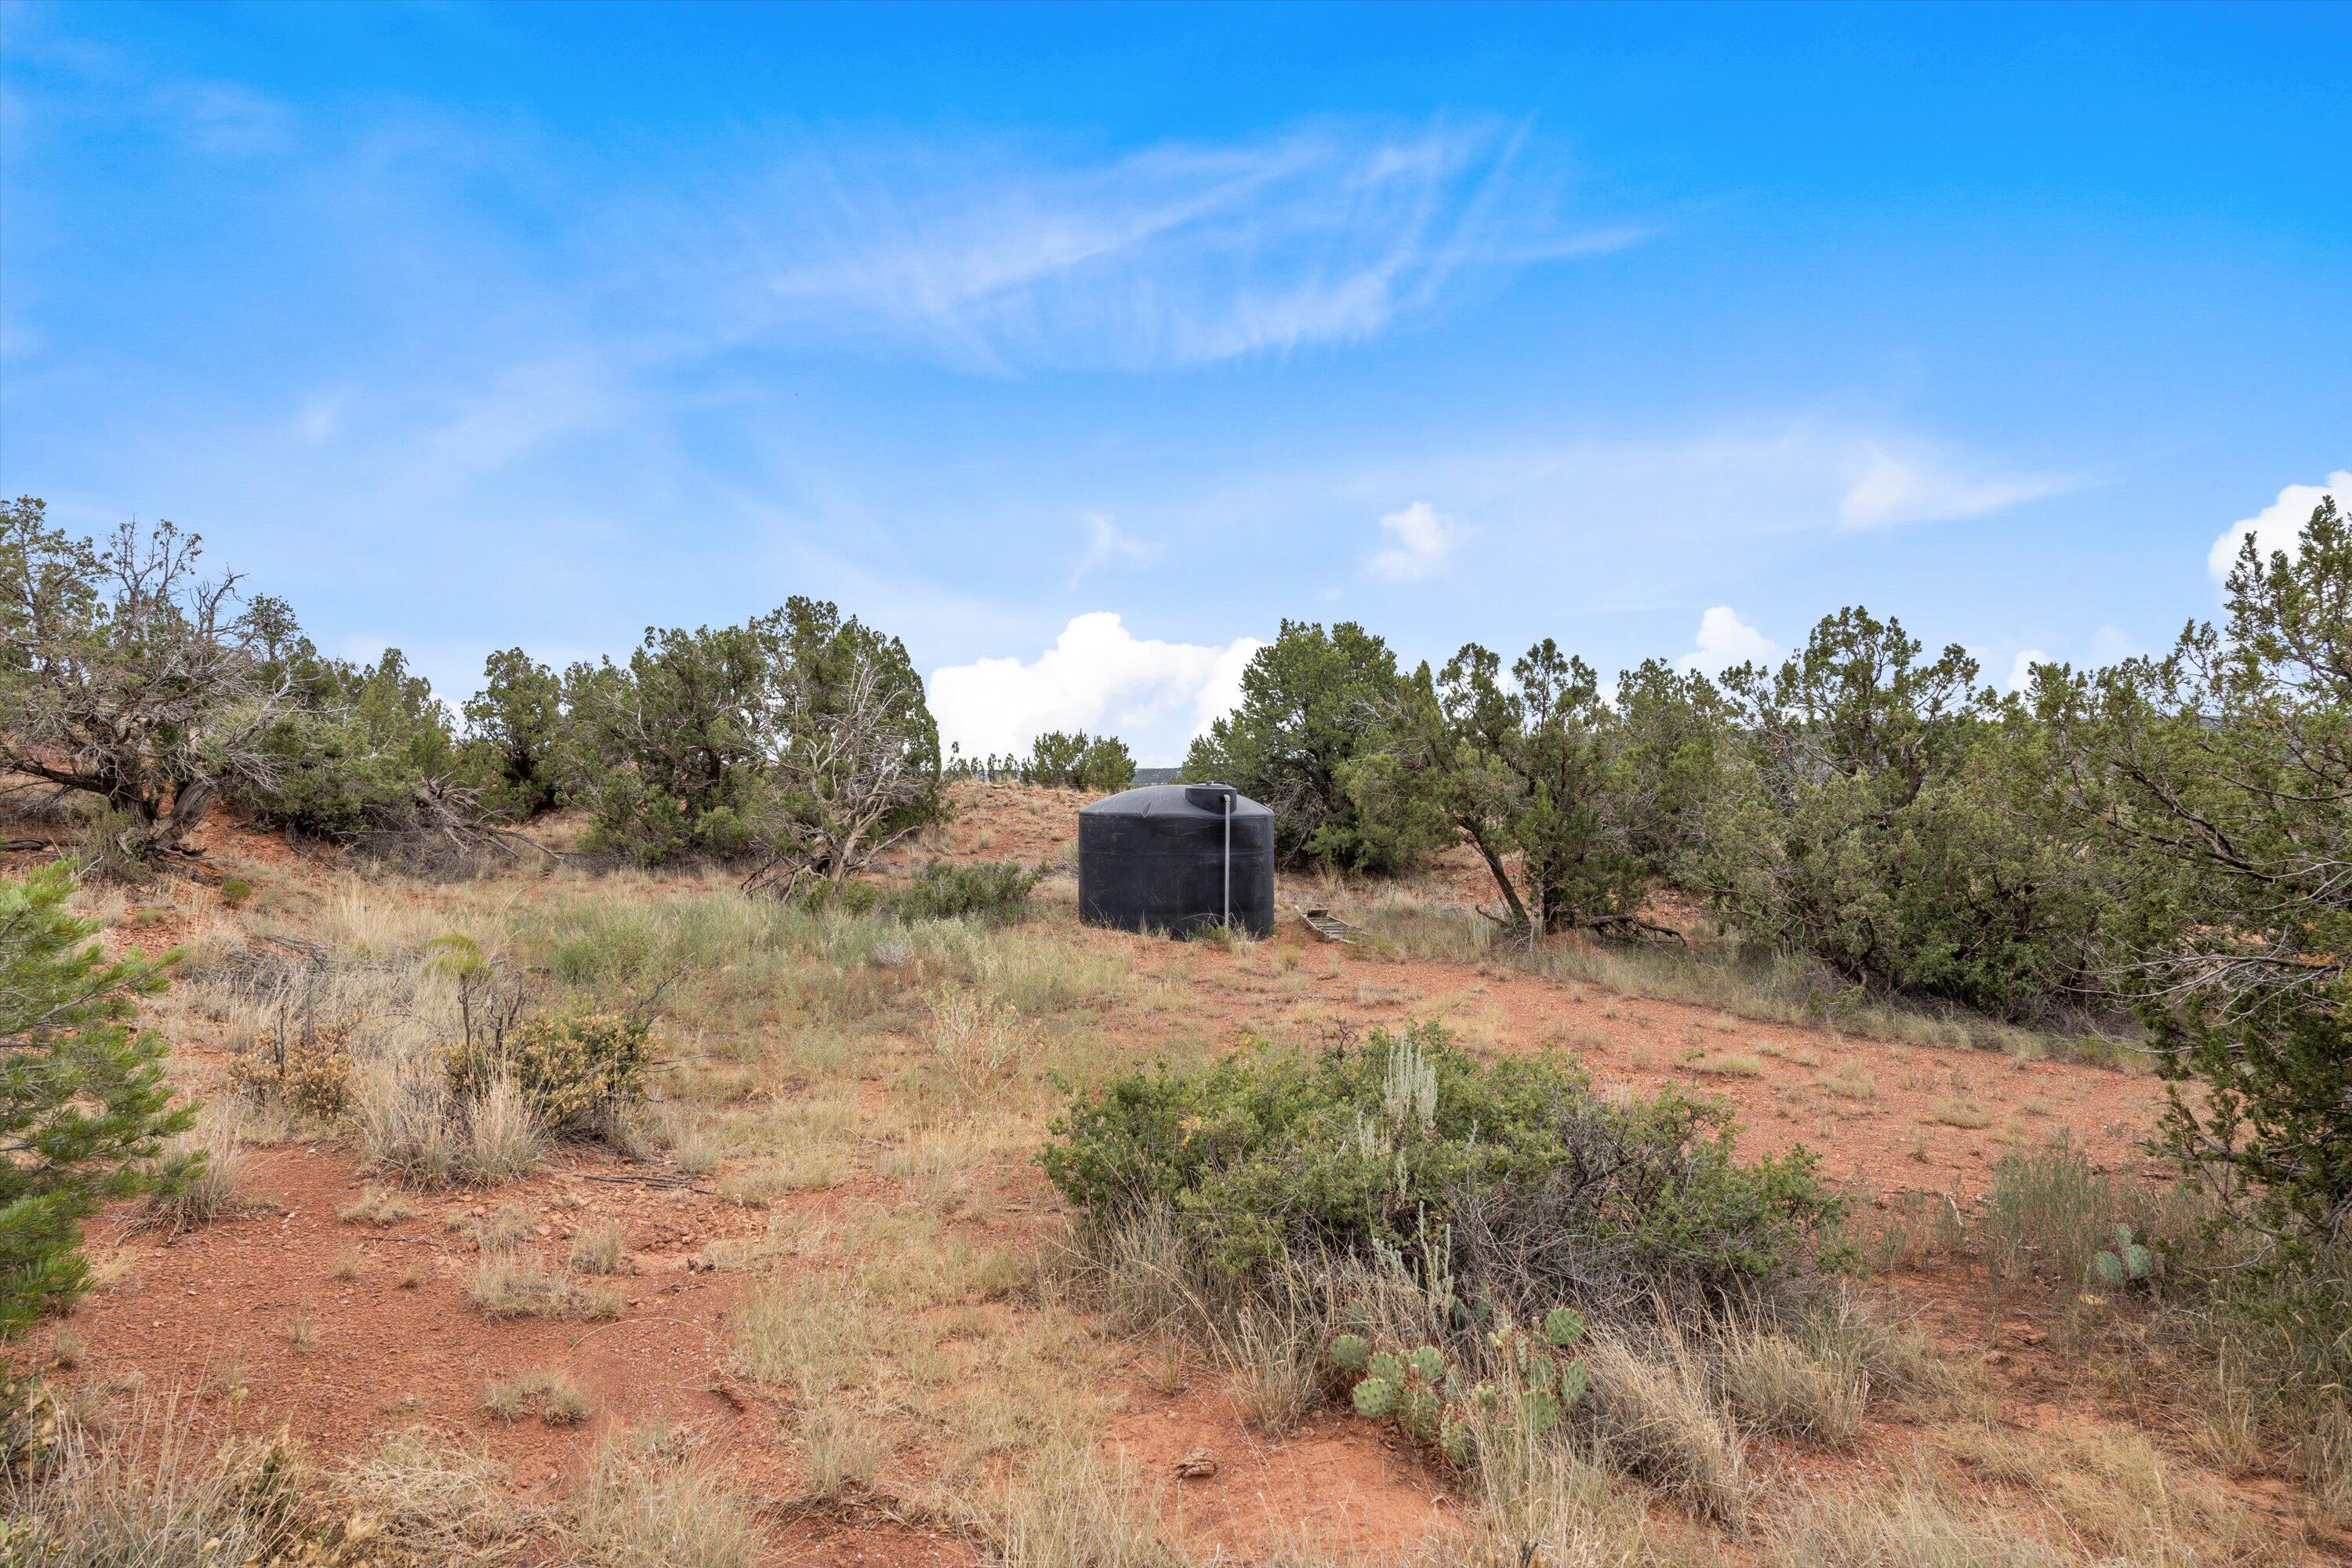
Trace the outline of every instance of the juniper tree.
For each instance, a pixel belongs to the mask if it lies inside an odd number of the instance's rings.
[[[163,521],[143,533],[126,522],[101,546],[47,526],[43,501],[27,497],[0,505],[0,768],[101,800],[115,818],[120,847],[134,858],[173,852],[205,818],[225,788],[267,785],[274,776],[274,759],[262,742],[288,703],[291,683],[264,658],[272,620],[239,596],[236,574],[208,580],[198,575],[202,539]]]
[[[2130,954],[2118,977],[2153,1028],[2173,1086],[2165,1136],[2170,1149],[2237,1211],[2289,1245],[2352,1240],[2352,531],[2331,496],[2316,507],[2293,551],[2263,553],[2247,539],[2227,581],[2225,625],[2190,624],[2167,657],[2133,659],[2089,677],[2045,671],[2039,699],[2058,731],[2071,804],[2131,866]]]
[[[492,797],[516,816],[529,817],[553,807],[561,798],[565,717],[561,680],[550,668],[531,660],[520,647],[493,652],[485,662],[483,689],[465,703],[464,715],[469,746],[478,753]]]
[[[1276,851],[1287,861],[1373,874],[1401,870],[1437,841],[1431,817],[1408,794],[1391,789],[1381,810],[1366,810],[1350,786],[1350,771],[1378,749],[1402,693],[1395,656],[1383,641],[1352,622],[1323,626],[1285,620],[1275,641],[1257,651],[1244,672],[1240,704],[1192,742],[1182,773],[1189,780],[1226,782],[1275,810]]]

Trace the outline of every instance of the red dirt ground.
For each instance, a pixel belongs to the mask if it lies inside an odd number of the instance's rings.
[[[114,1279],[71,1314],[79,1367],[60,1380],[182,1394],[223,1426],[249,1430],[284,1422],[327,1455],[348,1453],[397,1426],[425,1421],[487,1446],[528,1492],[552,1493],[607,1429],[659,1413],[706,1431],[735,1477],[772,1505],[774,1564],[866,1563],[899,1568],[976,1561],[966,1539],[854,1507],[801,1516],[788,1505],[801,1477],[776,1407],[726,1373],[727,1313],[742,1276],[688,1267],[710,1242],[760,1233],[768,1216],[693,1193],[599,1179],[629,1173],[611,1160],[570,1155],[560,1170],[488,1196],[410,1194],[417,1216],[381,1229],[337,1219],[362,1184],[348,1150],[295,1147],[250,1153],[252,1187],[270,1206],[179,1238],[122,1234],[121,1215],[94,1228],[93,1258]],[[1069,941],[1127,953],[1139,973],[1181,963],[1195,1005],[1182,1022],[1212,1036],[1351,1032],[1433,1014],[1450,1018],[1475,1048],[1520,1050],[1555,1044],[1579,1054],[1604,1083],[1646,1091],[1671,1081],[1735,1104],[1746,1150],[1814,1149],[1829,1178],[1886,1195],[1911,1189],[1970,1200],[2011,1137],[2039,1141],[2063,1127],[2103,1168],[2137,1172],[2146,1162],[2134,1145],[2161,1100],[2154,1080],[2069,1063],[2017,1063],[1982,1051],[1914,1047],[1743,1020],[1492,968],[1379,957],[1307,942],[1297,931],[1239,953],[1069,927]],[[1438,1475],[1365,1425],[1324,1414],[1279,1442],[1255,1436],[1214,1379],[1199,1373],[1171,1394],[1136,1373],[1106,1441],[1160,1485],[1171,1518],[1187,1542],[1246,1563],[1298,1534],[1378,1563],[1450,1527],[1454,1509]],[[624,1226],[635,1272],[615,1280],[626,1310],[606,1324],[487,1319],[465,1299],[474,1252],[462,1226],[503,1205],[524,1209],[551,1262],[576,1228],[611,1219]],[[2066,1420],[2064,1380],[2023,1329],[2043,1309],[2006,1301],[1969,1278],[1904,1285],[1948,1343],[1998,1349],[1994,1385],[2029,1425]],[[1051,860],[1067,855],[1081,795],[964,785],[957,819],[904,855]],[[593,1419],[571,1430],[498,1419],[481,1407],[485,1381],[551,1366],[572,1373],[596,1401]],[[127,934],[142,946],[233,916],[210,888],[177,882],[139,895],[170,912]],[[224,826],[209,836],[224,862],[269,859],[278,877],[330,879],[331,868]],[[1859,1461],[1773,1453],[1767,1462],[1882,1472],[1915,1436],[1893,1429]],[[1055,1204],[1032,1172],[1008,1221],[1035,1236],[1054,1221]],[[1738,1078],[1696,1073],[1681,1059],[1692,1048],[1756,1057],[1763,1070]],[[1145,1058],[1162,1026],[1112,1002],[1102,1014]],[[1818,1081],[1840,1063],[1870,1074],[1874,1098],[1842,1100]],[[1969,1097],[1993,1119],[1981,1130],[1936,1121],[1937,1101]],[[1216,1467],[1205,1479],[1178,1479],[1176,1466],[1203,1449]],[[356,1278],[334,1278],[346,1255],[356,1255]]]

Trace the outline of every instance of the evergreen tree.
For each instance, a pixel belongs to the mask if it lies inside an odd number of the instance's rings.
[[[0,882],[0,1340],[15,1336],[45,1311],[73,1300],[89,1283],[80,1252],[83,1223],[107,1200],[177,1185],[194,1173],[194,1162],[159,1162],[163,1140],[190,1125],[193,1107],[174,1104],[163,1070],[165,1042],[131,1026],[137,997],[163,991],[173,954],[155,962],[135,954],[110,963],[94,940],[98,923],[72,916],[65,906],[75,884],[69,871],[60,865]]]

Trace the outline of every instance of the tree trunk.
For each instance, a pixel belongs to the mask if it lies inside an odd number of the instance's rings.
[[[216,788],[210,780],[197,779],[184,784],[175,797],[170,813],[163,821],[155,837],[156,845],[163,849],[176,849],[184,837],[197,826],[208,814],[216,795]]]

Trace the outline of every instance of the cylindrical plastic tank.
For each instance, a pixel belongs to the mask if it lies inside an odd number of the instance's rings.
[[[1078,896],[1080,918],[1090,924],[1181,935],[1229,920],[1234,927],[1262,936],[1272,933],[1275,920],[1274,813],[1226,784],[1153,785],[1128,791],[1081,808],[1078,822]]]

